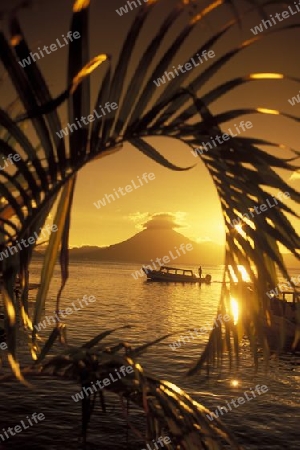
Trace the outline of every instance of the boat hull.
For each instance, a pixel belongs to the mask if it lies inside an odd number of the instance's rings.
[[[192,283],[209,284],[211,283],[211,279],[210,275],[201,278],[194,276],[179,275],[179,274],[164,273],[160,271],[151,270],[153,271],[151,271],[143,269],[147,277],[148,282],[149,281],[161,282],[188,283]]]
[[[265,326],[265,331],[270,349],[274,351],[285,352],[300,352],[300,342],[297,343],[296,347],[293,346],[295,338],[296,332],[296,324],[282,316],[272,315],[272,325],[269,327]]]

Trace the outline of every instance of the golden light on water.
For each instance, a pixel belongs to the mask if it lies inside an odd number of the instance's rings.
[[[230,385],[233,387],[237,387],[239,385],[239,381],[235,379],[233,380],[231,380]]]
[[[239,315],[239,306],[237,300],[235,298],[231,297],[230,300],[230,304],[231,316],[233,317],[234,325],[236,325],[238,321]]]

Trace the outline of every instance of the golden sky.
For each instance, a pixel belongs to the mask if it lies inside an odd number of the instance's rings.
[[[71,246],[92,245],[108,245],[125,240],[141,230],[141,225],[147,221],[154,214],[165,212],[173,214],[177,218],[176,222],[182,226],[176,230],[195,241],[210,240],[220,244],[224,243],[225,234],[219,199],[210,176],[203,163],[192,155],[189,148],[172,139],[162,138],[153,138],[152,141],[158,141],[163,154],[170,160],[178,165],[187,166],[197,164],[194,168],[186,172],[174,172],[162,167],[150,160],[128,144],[121,150],[114,154],[93,162],[86,166],[79,175],[74,203],[70,240]],[[119,199],[114,195],[115,199],[98,209],[94,204],[97,200],[105,198],[105,194],[114,194],[114,189],[118,191],[119,187],[125,188],[132,180],[138,185],[138,175],[144,184],[140,188],[134,189]],[[155,180],[144,183],[141,176],[146,172],[155,174]],[[300,179],[291,181],[292,187],[299,188]],[[293,202],[287,198],[287,203],[290,207]],[[284,178],[288,180],[288,175],[283,173]],[[294,219],[294,226],[299,227]],[[279,192],[275,190],[273,194]]]
[[[88,164],[79,174],[73,209],[70,239],[70,246],[93,245],[103,246],[120,242],[134,235],[153,214],[164,213],[174,214],[181,226],[179,231],[193,240],[212,240],[218,243],[224,243],[224,230],[220,205],[213,183],[203,163],[192,155],[190,149],[174,139],[160,138],[149,138],[166,158],[178,165],[185,166],[196,164],[194,168],[186,172],[173,172],[155,163],[128,144],[116,153]],[[211,80],[201,89],[204,94],[217,85],[235,77],[257,72],[277,72],[300,77],[299,62],[299,30],[290,30],[285,33],[268,37],[235,57]],[[299,86],[296,82],[274,80],[274,82],[260,81],[236,89],[212,105],[212,112],[219,112],[241,107],[261,107],[279,109],[291,114],[300,115],[300,104],[291,107],[287,100],[299,92]],[[60,1],[54,0],[50,2],[36,2],[32,10],[21,12],[21,22],[33,50],[44,43],[48,45],[70,30],[69,20],[72,0]],[[125,34],[134,16],[134,11],[121,18],[116,14],[115,9],[125,4],[125,0],[101,1],[92,2],[91,27],[91,57],[104,51],[116,58]],[[253,136],[281,142],[299,150],[299,124],[273,115],[266,117],[250,115],[242,119],[252,121],[253,127],[242,136]],[[40,60],[39,64],[54,95],[58,95],[66,86],[67,49],[62,49]],[[260,23],[261,18],[256,13],[246,17],[242,29],[237,28],[224,37],[218,45],[212,47],[217,57],[243,40],[253,37],[250,28]],[[145,173],[154,173],[156,179],[98,209],[93,204],[115,189],[123,188]],[[206,39],[224,23],[225,17],[220,15],[213,20],[208,20],[192,35],[188,45],[199,46],[199,39]],[[173,0],[165,0],[154,15],[152,23],[147,25],[143,39],[139,44],[140,49],[144,48],[163,14],[165,5]],[[93,95],[97,93],[104,71],[101,67],[93,75]],[[186,62],[187,46],[178,55],[177,64]],[[68,123],[66,110],[62,107],[61,114],[64,127]],[[298,190],[300,179],[295,177],[291,184]],[[223,132],[232,127],[233,123],[223,124]],[[283,149],[279,156],[289,156]],[[291,174],[280,173],[287,180]],[[6,3],[10,5],[17,0],[12,0]]]
[[[220,243],[224,241],[224,235],[221,212],[216,192],[209,174],[199,161],[191,153],[189,148],[172,139],[152,138],[156,141],[161,143],[164,155],[174,162],[187,166],[197,163],[196,167],[186,172],[174,172],[160,166],[140,153],[129,144],[115,154],[89,164],[79,176],[74,205],[71,239],[71,245],[107,245],[127,239],[140,230],[140,225],[149,219],[151,215],[161,212],[167,212],[175,214],[178,223],[182,225],[180,232],[193,239],[213,239]],[[155,174],[155,179],[128,193],[122,197],[113,201],[98,209],[93,203],[118,189],[127,185],[133,180],[135,185],[139,186],[137,175],[141,178],[145,172]]]

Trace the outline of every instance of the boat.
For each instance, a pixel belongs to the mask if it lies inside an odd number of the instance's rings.
[[[265,335],[271,352],[281,353],[300,352],[300,341],[294,346],[295,337],[297,333],[297,311],[300,311],[300,292],[296,292],[292,291],[282,291],[280,294],[269,297],[269,313],[263,319],[262,323]],[[249,283],[240,282],[231,285],[230,291],[232,299],[243,297],[245,302],[252,302],[253,288]],[[243,309],[239,313],[238,320],[242,320],[247,328],[251,325],[248,319],[247,308]],[[256,342],[261,346],[263,344],[260,339]]]
[[[297,303],[300,303],[300,293],[293,291],[285,291],[280,294],[282,295],[274,296],[270,299],[271,321],[271,326],[266,326],[265,329],[269,345],[271,349],[280,349],[281,351],[294,352],[300,352],[300,343],[299,340],[295,347],[294,342],[297,329],[296,316],[298,307]]]
[[[200,277],[195,274],[192,270],[169,267],[165,266],[161,266],[159,270],[155,270],[142,267],[142,269],[146,275],[148,280],[152,281],[167,282],[171,282],[194,283],[198,283],[203,284],[201,283],[210,284],[212,276],[208,274],[204,277]]]

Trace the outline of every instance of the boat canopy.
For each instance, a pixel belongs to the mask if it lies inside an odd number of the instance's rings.
[[[183,274],[187,276],[195,276],[195,275],[192,270],[186,269],[175,268],[166,266],[161,266],[160,268],[160,272],[166,272],[170,273],[171,272],[175,272],[175,274],[179,274],[177,273]]]

